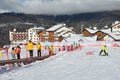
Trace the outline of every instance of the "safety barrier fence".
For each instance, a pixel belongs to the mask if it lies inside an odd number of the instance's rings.
[[[23,62],[21,63],[28,64],[37,60],[42,60],[49,57],[59,53],[62,52],[60,53],[65,53],[76,50],[76,49],[80,49],[80,51],[83,47],[88,46],[100,46],[105,45],[113,47],[120,47],[120,42],[81,42],[77,45],[70,45],[58,46],[60,45],[54,46],[53,54],[51,56],[49,53],[49,48],[46,48],[46,46],[42,46],[42,54],[46,53],[45,52],[46,49],[48,54],[46,55],[42,55],[42,57],[39,57],[35,56],[32,58],[29,57],[29,55],[28,51],[24,52],[26,55],[26,57],[19,59],[12,60],[9,55],[8,48],[5,48],[1,49],[5,52],[1,53],[0,54],[2,58],[3,53],[6,54],[7,60],[0,60],[0,66],[2,66],[6,64],[8,64],[9,68],[12,69],[11,64],[18,63],[16,64]],[[90,52],[86,54],[92,54]],[[25,46],[24,47],[25,49]]]

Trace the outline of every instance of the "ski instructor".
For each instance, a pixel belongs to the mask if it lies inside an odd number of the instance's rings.
[[[34,46],[32,41],[30,39],[27,45],[27,50],[29,51],[30,57],[31,59],[33,56],[33,48]]]

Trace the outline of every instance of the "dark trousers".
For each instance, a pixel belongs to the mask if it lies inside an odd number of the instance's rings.
[[[17,53],[17,59],[20,59],[20,53]]]
[[[107,55],[109,54],[104,50],[101,50],[99,54],[100,56],[102,52],[104,52],[106,56]]]
[[[33,50],[29,50],[30,58],[34,57],[33,56]]]
[[[41,50],[37,50],[37,53],[38,57],[41,57]]]

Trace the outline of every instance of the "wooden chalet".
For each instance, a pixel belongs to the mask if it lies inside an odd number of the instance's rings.
[[[120,37],[119,30],[118,29],[116,30],[114,29],[111,33],[110,29],[108,30],[95,30],[86,28],[86,30],[85,28],[82,32],[83,36],[88,37],[97,35],[97,40],[100,41],[120,41]],[[114,27],[115,26],[111,27],[114,28]],[[120,24],[118,25],[117,26],[119,26]],[[116,27],[118,28],[120,27]]]
[[[59,24],[52,26],[54,27],[51,27],[45,31],[43,32],[39,32],[40,41],[44,41],[42,42],[47,41],[51,42],[58,41],[62,41],[65,36],[69,36],[72,35],[72,30],[66,27],[66,24],[65,24],[61,23],[63,24]],[[64,36],[63,37],[63,35],[64,35]]]
[[[120,34],[120,22],[118,21],[116,21],[111,27],[111,32],[119,32]]]
[[[97,35],[97,40],[102,41],[103,41],[102,37],[103,37],[107,34],[99,30],[98,31],[93,34],[96,35]]]
[[[88,36],[92,36],[94,35],[90,32],[89,31],[88,29],[83,29],[82,33],[84,37],[85,35],[86,37]]]

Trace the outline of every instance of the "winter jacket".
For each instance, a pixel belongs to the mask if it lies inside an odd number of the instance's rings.
[[[11,51],[12,54],[16,54],[16,51],[14,50]]]
[[[53,45],[52,46],[51,44],[50,49],[53,50]]]
[[[37,44],[37,50],[41,50],[41,44]]]
[[[20,48],[16,48],[16,52],[17,54],[20,53],[21,49]]]
[[[28,42],[27,46],[27,50],[33,50],[33,43],[32,42]]]
[[[102,45],[102,50],[105,51],[107,50],[107,47],[103,46]]]
[[[1,53],[0,51],[0,58],[3,54],[2,51]]]

